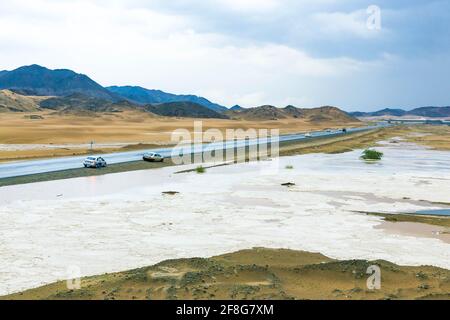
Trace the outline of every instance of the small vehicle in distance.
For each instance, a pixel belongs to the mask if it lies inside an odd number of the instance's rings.
[[[312,137],[311,133],[306,133],[305,136],[305,138],[311,138]]]
[[[147,152],[149,153],[144,153],[143,158],[144,161],[157,162],[162,162],[164,161],[164,157],[161,154],[152,152]]]
[[[84,161],[83,164],[85,168],[97,168],[106,167],[107,165],[106,161],[101,157],[88,156]]]

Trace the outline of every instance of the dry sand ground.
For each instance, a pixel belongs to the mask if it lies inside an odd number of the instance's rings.
[[[66,144],[81,144],[81,147],[45,148],[27,148],[27,150],[9,150],[0,147],[0,161],[33,158],[86,154],[91,151],[84,146],[94,140],[100,147],[94,145],[95,153],[119,151],[124,151],[128,147],[102,147],[101,144],[116,143],[126,143],[130,145],[137,145],[143,149],[153,145],[170,144],[172,132],[176,129],[185,128],[192,132],[194,121],[202,121],[204,130],[211,128],[217,128],[223,132],[227,129],[247,129],[252,128],[279,129],[281,134],[315,130],[327,128],[341,128],[344,124],[337,122],[326,122],[314,123],[299,119],[282,119],[274,121],[254,121],[211,119],[171,118],[152,116],[146,113],[130,112],[103,114],[96,117],[68,116],[53,115],[48,112],[42,112],[38,114],[44,119],[30,119],[30,115],[39,113],[0,113],[0,144],[51,144],[55,145]],[[354,123],[345,123],[345,127],[360,126],[360,122]]]
[[[152,266],[129,271],[84,278],[81,280],[82,290],[67,290],[67,281],[62,281],[39,288],[4,297],[6,299],[105,299],[109,300],[160,299],[337,299],[341,300],[356,299],[450,299],[450,270],[441,269],[436,267],[415,267],[399,266],[386,261],[374,261],[358,260],[338,261],[317,253],[279,249],[256,248],[251,250],[244,250],[210,258],[199,258],[168,260]],[[372,265],[377,265],[381,268],[382,285],[380,290],[368,290],[367,285],[367,268]]]
[[[436,126],[429,125],[425,126],[410,127],[408,130],[403,131],[402,134],[406,141],[414,143],[432,148],[436,150],[450,150],[450,126]]]

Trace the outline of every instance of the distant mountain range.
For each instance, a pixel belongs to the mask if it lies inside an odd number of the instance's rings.
[[[32,96],[23,95],[7,90],[0,90],[0,112],[37,112],[45,110],[49,110],[58,115],[96,116],[99,113],[115,113],[129,111],[138,111],[161,116],[172,117],[180,117],[229,119],[255,121],[267,121],[283,119],[296,118],[311,122],[319,122],[323,121],[344,123],[349,122],[357,122],[359,121],[336,107],[324,107],[308,109],[303,109],[292,106],[288,106],[284,108],[277,108],[269,105],[251,108],[239,108],[227,109],[226,112],[220,113],[195,103],[187,101],[152,104],[141,105],[127,100],[113,101],[87,96],[83,94],[77,93],[62,97]]]
[[[321,121],[346,123],[349,122],[358,122],[358,120],[336,107],[326,106],[308,109],[304,108],[298,108],[291,105],[281,108],[269,105],[265,105],[260,107],[250,108],[244,108],[226,111],[228,112],[224,113],[233,119],[250,120],[275,120],[293,118],[303,119],[312,122],[323,122]]]
[[[284,108],[277,108],[273,106],[263,106],[252,108],[243,108],[237,105],[229,109],[205,98],[189,94],[178,95],[158,90],[152,90],[136,86],[119,86],[103,87],[87,76],[67,69],[60,69],[52,70],[38,65],[22,66],[12,71],[0,71],[0,111],[5,112],[11,111],[20,112],[44,109],[53,109],[59,112],[78,112],[82,110],[90,112],[108,112],[132,109],[141,110],[165,116],[188,117],[227,118],[253,120],[269,120],[289,118],[304,118],[310,121],[319,121],[337,119],[344,121],[353,121],[355,117],[403,116],[438,117],[450,117],[450,106],[444,107],[422,107],[407,111],[400,109],[388,108],[373,112],[356,112],[346,113],[336,107],[325,107],[309,109],[297,108],[293,106],[288,106]]]
[[[416,108],[412,110],[408,111],[401,109],[396,109],[386,108],[378,111],[372,112],[350,112],[349,114],[355,117],[373,117],[390,116],[394,117],[411,116],[415,116],[431,118],[441,118],[450,117],[450,106],[442,107],[428,106],[430,107],[424,107]]]
[[[182,101],[195,103],[217,112],[221,112],[229,110],[225,107],[210,101],[205,98],[192,95],[179,95],[168,93],[158,90],[151,90],[140,87],[130,86],[114,86],[106,88],[91,79],[87,76],[70,70],[64,69],[51,70],[38,65],[31,65],[18,68],[11,71],[0,71],[0,89],[8,89],[23,95],[50,96],[68,96],[74,94],[81,94],[85,96],[102,99],[114,102],[125,100],[139,104],[150,104],[174,102],[178,102]]]
[[[286,113],[286,108],[282,109],[283,108],[277,108],[273,106],[269,105],[264,105],[259,107],[251,108],[245,108],[230,110],[226,113],[229,116],[234,119],[247,120],[273,120],[284,119],[293,116],[290,114]],[[299,115],[301,115],[301,111],[298,109]]]
[[[164,92],[160,90],[153,90],[147,89],[137,86],[112,86],[106,88],[111,92],[125,98],[130,101],[140,104],[155,104],[159,103],[180,102],[192,102],[197,104],[202,105],[212,110],[220,113],[228,110],[227,108],[218,104],[212,102],[205,98],[192,95],[178,95]]]
[[[92,115],[103,112],[110,113],[131,110],[145,112],[157,115],[171,117],[213,118],[224,119],[261,120],[274,120],[292,118],[300,118],[311,122],[330,121],[352,122],[359,121],[340,109],[333,107],[324,107],[309,109],[305,109],[289,106],[282,108],[267,105],[253,108],[243,108],[237,105],[229,109],[205,98],[193,95],[180,95],[134,86],[119,86],[103,87],[99,84],[85,75],[66,69],[51,70],[38,65],[23,66],[11,71],[0,71],[0,112],[31,112],[45,110],[53,110],[55,114]]]

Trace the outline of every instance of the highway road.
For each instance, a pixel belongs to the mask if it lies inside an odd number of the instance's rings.
[[[27,175],[52,172],[83,167],[82,163],[86,156],[78,156],[74,157],[66,157],[36,160],[9,162],[0,164],[0,178],[14,177]],[[159,153],[166,157],[170,157],[172,153],[172,148],[164,148],[160,149],[145,150],[104,154],[100,155],[110,164],[115,164],[141,160],[144,152],[151,151]],[[192,148],[189,153],[197,153],[205,151],[217,150],[235,148],[251,145],[267,143],[267,139],[254,139],[252,140],[243,140],[220,142],[211,143],[197,146],[197,148]],[[312,139],[320,137],[330,137],[344,134],[340,131],[316,131],[310,133],[311,137],[308,137],[303,134],[292,134],[279,136],[279,142],[291,141],[295,141],[307,139]],[[377,124],[379,125],[356,128],[351,128],[347,129],[347,133],[351,133],[365,131],[385,126],[387,124]],[[185,150],[183,153],[187,154]]]

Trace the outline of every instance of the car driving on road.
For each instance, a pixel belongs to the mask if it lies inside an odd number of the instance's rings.
[[[143,158],[144,161],[158,162],[162,162],[164,161],[164,157],[161,154],[152,152],[147,152],[149,153],[144,153]]]
[[[84,167],[86,168],[90,167],[91,168],[95,168],[106,167],[107,165],[106,161],[101,157],[96,157],[90,156],[86,158],[83,163]]]

